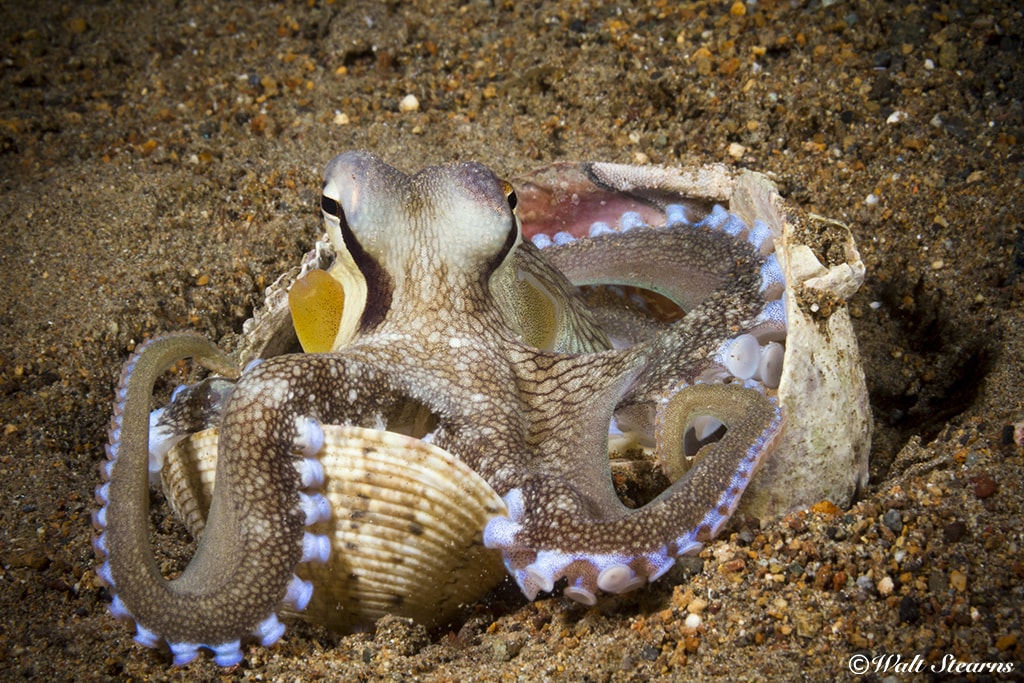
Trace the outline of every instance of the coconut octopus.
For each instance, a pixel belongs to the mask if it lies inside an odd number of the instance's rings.
[[[267,306],[247,328],[241,349],[233,356],[196,334],[172,333],[143,343],[126,363],[118,386],[95,518],[98,574],[112,589],[112,613],[135,620],[138,641],[153,648],[166,641],[178,665],[208,647],[223,667],[241,662],[243,640],[272,644],[285,631],[277,615],[295,613],[339,629],[390,612],[425,618],[481,596],[508,571],[529,600],[561,584],[563,595],[590,606],[602,592],[624,593],[663,576],[679,556],[696,552],[723,528],[763,460],[806,436],[786,403],[785,388],[803,381],[790,374],[792,315],[784,295],[793,282],[839,311],[850,285],[835,285],[841,271],[775,253],[786,222],[773,189],[761,176],[744,201],[723,169],[689,175],[666,169],[598,164],[559,165],[513,186],[476,162],[429,168],[409,176],[362,151],[337,156],[326,168],[321,203],[327,234],[300,269],[268,293]],[[162,474],[172,505],[199,540],[193,559],[178,577],[167,581],[154,559],[149,530],[149,482]],[[617,496],[609,470],[610,449],[651,448],[671,482],[660,496],[630,509]],[[841,349],[840,382],[815,374],[839,412],[866,410],[855,347]],[[841,480],[808,494],[847,502],[866,474],[865,425],[850,418],[860,439],[840,455]],[[168,405],[150,414],[154,382],[170,365],[189,357],[217,374],[178,390]],[[864,276],[850,241],[844,283]],[[820,433],[846,432],[829,424],[816,430],[802,453],[824,448]],[[827,316],[808,325],[829,338],[839,337]],[[734,196],[728,209],[712,200]]]

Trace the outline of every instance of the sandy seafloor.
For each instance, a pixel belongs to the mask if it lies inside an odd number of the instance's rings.
[[[58,3],[43,1],[0,7],[0,554],[0,677],[49,679],[448,680],[848,679],[853,654],[923,657],[923,673],[877,672],[867,680],[927,679],[930,664],[945,661],[1013,663],[1015,672],[967,679],[1011,680],[1024,668],[1021,492],[1024,457],[1011,426],[1024,420],[1024,228],[1024,108],[1024,19],[1014,3],[731,2],[657,3],[643,10],[605,2],[328,3]],[[407,170],[454,160],[480,159],[507,177],[555,160],[584,159],[681,165],[716,161],[769,173],[790,203],[850,224],[868,268],[866,284],[851,302],[876,421],[870,486],[850,511],[799,514],[728,532],[677,573],[634,595],[607,599],[590,611],[558,597],[526,603],[508,586],[449,627],[431,633],[390,618],[373,633],[344,636],[296,623],[274,648],[248,647],[241,667],[224,673],[207,657],[175,670],[166,654],[132,643],[133,627],[109,616],[109,593],[97,580],[89,525],[115,375],[135,344],[162,331],[193,329],[215,339],[239,330],[268,283],[299,259],[321,232],[316,209],[321,170],[334,153],[367,148]],[[398,111],[407,93],[419,98],[419,111]],[[701,613],[700,629],[683,630],[688,612]]]

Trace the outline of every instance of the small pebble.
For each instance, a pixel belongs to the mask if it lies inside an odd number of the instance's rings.
[[[708,605],[708,601],[704,598],[696,597],[687,606],[687,611],[692,614],[700,615]]]
[[[944,540],[948,543],[954,543],[962,539],[966,532],[966,524],[962,521],[958,520],[950,523],[944,527],[943,532]]]
[[[902,530],[903,526],[902,519],[902,515],[899,510],[891,509],[883,515],[883,522],[885,526],[898,535]]]
[[[920,608],[917,600],[911,596],[907,595],[902,598],[899,605],[899,619],[901,623],[916,623],[920,617]]]
[[[742,159],[746,151],[746,147],[738,143],[732,142],[728,147],[728,155],[737,160]]]
[[[998,485],[991,477],[986,474],[982,474],[971,478],[971,481],[974,485],[974,493],[977,498],[984,499],[992,495],[998,491]]]
[[[956,68],[958,57],[958,52],[954,43],[950,42],[946,42],[940,46],[938,60],[941,67],[948,69],[952,69]]]
[[[405,113],[418,111],[420,106],[419,100],[412,94],[408,94],[399,102],[399,111]]]
[[[997,639],[995,643],[996,648],[1001,651],[1006,651],[1012,648],[1017,644],[1018,636],[1015,634],[1007,634]]]
[[[876,584],[876,589],[881,596],[886,597],[892,593],[894,588],[894,583],[891,577],[885,575]]]

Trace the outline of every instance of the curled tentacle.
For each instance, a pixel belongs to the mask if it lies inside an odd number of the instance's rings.
[[[646,329],[658,314],[646,308],[641,298],[639,308],[626,306],[630,300],[610,300],[596,314],[603,327],[618,339],[637,344],[631,359],[645,369],[627,396],[620,397],[612,433],[617,442],[635,442],[653,446],[655,404],[665,391],[680,381],[687,383],[755,380],[768,389],[779,387],[787,322],[783,305],[784,279],[774,254],[770,250],[770,230],[759,220],[750,225],[718,204],[702,215],[691,207],[670,203],[651,218],[664,220],[656,226],[646,224],[640,213],[627,212],[618,218],[614,228],[591,229],[589,236],[575,237],[567,232],[561,242],[547,247],[542,252],[575,284],[622,285],[658,293],[680,308],[683,317],[672,325],[664,324],[652,334]]]
[[[695,385],[681,388],[667,398],[663,414],[672,434],[681,433],[695,417],[711,412],[729,428],[721,440],[709,446],[692,468],[657,498],[638,510],[631,510],[620,504],[616,510],[596,509],[585,500],[568,479],[532,476],[504,497],[511,516],[492,519],[483,535],[486,547],[501,549],[507,567],[529,599],[541,591],[551,591],[558,578],[568,578],[566,595],[585,604],[594,604],[598,590],[619,593],[629,591],[663,575],[680,555],[698,552],[728,520],[763,456],[768,453],[781,425],[781,414],[776,402],[755,389],[731,385]],[[683,449],[672,449],[678,458]]]
[[[200,646],[213,650],[218,663],[227,667],[241,661],[240,640],[254,635],[264,645],[274,642],[284,632],[274,612],[284,599],[299,607],[309,601],[310,587],[294,577],[293,570],[299,562],[322,554],[322,543],[304,531],[306,516],[300,504],[299,481],[292,451],[315,440],[316,424],[299,424],[275,434],[278,448],[247,462],[241,473],[230,445],[226,447],[219,475],[224,483],[214,500],[197,552],[180,577],[168,582],[159,571],[150,545],[148,475],[149,404],[155,379],[173,363],[188,356],[219,372],[238,374],[230,358],[211,343],[195,334],[175,334],[154,339],[142,346],[126,364],[118,387],[103,475],[108,480],[96,492],[102,507],[94,518],[101,533],[94,544],[103,563],[97,573],[111,586],[115,596],[111,609],[117,616],[131,616],[137,623],[137,641],[152,648],[165,639],[180,666],[195,657]],[[243,423],[224,427],[227,442],[236,446]]]

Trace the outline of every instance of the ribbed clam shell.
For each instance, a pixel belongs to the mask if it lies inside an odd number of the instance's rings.
[[[317,455],[325,470],[323,493],[332,504],[332,518],[309,529],[333,538],[332,558],[324,565],[302,564],[295,573],[315,584],[312,603],[298,616],[339,631],[370,624],[385,614],[411,617],[425,624],[445,622],[461,605],[479,599],[506,575],[499,554],[482,546],[482,528],[491,517],[507,513],[501,497],[478,475],[455,456],[431,444],[399,434],[356,427],[323,425],[326,444]],[[182,441],[168,455],[163,474],[164,490],[173,508],[194,535],[202,532],[215,480],[218,433],[211,428]]]

